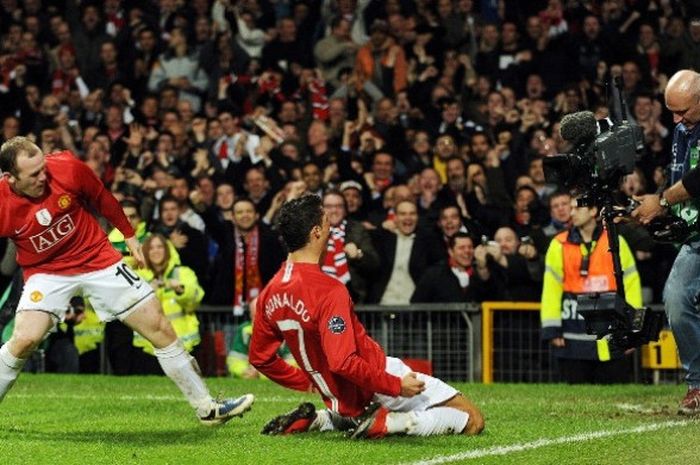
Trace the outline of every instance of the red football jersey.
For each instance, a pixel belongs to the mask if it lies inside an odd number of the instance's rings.
[[[36,199],[16,194],[5,179],[0,180],[0,236],[12,238],[17,247],[17,263],[23,268],[25,281],[33,274],[44,273],[63,275],[72,275],[101,270],[121,260],[121,254],[112,247],[96,219],[88,210],[88,205],[93,207],[123,233],[125,237],[133,236],[134,232],[120,205],[88,166],[67,151],[46,155],[46,172],[47,178],[44,195]]]
[[[382,349],[366,332],[353,310],[353,304],[345,286],[334,278],[323,273],[318,264],[296,263],[287,261],[258,297],[249,354],[249,361],[265,375],[288,388],[309,392],[312,385],[319,391],[328,407],[344,416],[358,416],[376,393],[399,396],[401,388],[401,379],[386,372],[386,356]],[[286,342],[300,368],[292,367],[276,354],[282,341]]]

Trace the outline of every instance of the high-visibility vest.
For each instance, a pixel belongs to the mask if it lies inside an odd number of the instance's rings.
[[[204,292],[199,283],[194,271],[187,267],[176,264],[172,257],[165,274],[165,280],[176,279],[184,286],[184,293],[178,296],[173,289],[161,287],[155,291],[156,296],[160,301],[165,315],[170,321],[178,337],[182,342],[185,348],[189,352],[201,342],[199,331],[199,323],[195,311],[204,296]],[[153,345],[135,331],[134,333],[133,346],[139,347],[147,353],[153,355],[154,351]],[[149,284],[154,278],[153,272],[148,269],[140,269],[136,272]]]
[[[562,358],[596,360],[602,360],[600,350],[594,336],[586,333],[585,319],[577,312],[577,295],[591,293],[616,291],[613,263],[606,231],[599,227],[589,249],[581,242],[579,231],[574,229],[561,232],[554,237],[546,254],[541,316],[543,338],[547,340],[562,336],[566,342],[565,347],[554,349],[556,355]],[[642,308],[641,280],[637,271],[633,254],[623,237],[619,236],[620,255],[627,302],[634,308]],[[582,267],[586,269],[588,273],[581,274]]]
[[[592,246],[590,253],[586,253],[588,261],[587,274],[583,275],[581,271],[584,260],[582,249],[586,247],[579,243],[573,243],[568,240],[569,231],[563,231],[555,236],[555,240],[559,241],[562,245],[564,273],[563,280],[563,291],[574,294],[615,291],[616,287],[612,257],[609,251],[608,235],[604,231]]]
[[[104,341],[104,329],[105,325],[99,318],[89,303],[87,299],[85,299],[84,319],[74,327],[74,343],[80,355],[92,350],[97,349],[98,345]]]

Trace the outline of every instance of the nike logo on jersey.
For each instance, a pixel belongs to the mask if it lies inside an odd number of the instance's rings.
[[[17,229],[14,231],[16,235],[18,235],[25,230],[28,226],[27,224],[26,224],[21,227]]]

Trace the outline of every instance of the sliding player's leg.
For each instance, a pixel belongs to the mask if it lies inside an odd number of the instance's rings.
[[[308,432],[347,431],[356,427],[356,423],[355,419],[347,417],[343,417],[338,414],[327,409],[317,410],[313,404],[309,402],[304,402],[292,410],[284,414],[278,416],[267,422],[260,433],[270,435],[279,435],[303,433]]]
[[[419,372],[416,377],[425,382],[425,392],[410,398],[385,396],[380,394],[375,395],[375,400],[381,405],[377,408],[369,410],[353,433],[352,438],[378,438],[393,434],[401,434],[423,436],[446,434],[458,434],[462,433],[472,435],[480,433],[484,427],[483,415],[473,403],[455,389],[439,379]],[[412,370],[400,360],[387,356],[387,372],[402,377]]]

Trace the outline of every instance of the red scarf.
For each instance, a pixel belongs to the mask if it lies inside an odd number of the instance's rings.
[[[243,306],[253,298],[257,296],[262,288],[262,282],[259,270],[258,262],[259,244],[259,229],[256,227],[243,238],[237,230],[235,234],[236,253],[235,258],[234,307],[234,314],[238,314],[243,311]],[[243,296],[244,274],[245,273],[246,296]]]
[[[312,110],[314,119],[325,121],[329,118],[329,103],[326,92],[325,81],[318,79],[312,79],[308,85],[308,90],[310,94],[310,100],[312,104]]]
[[[350,280],[350,275],[347,261],[347,257],[344,251],[345,243],[345,237],[346,221],[344,220],[336,227],[331,227],[327,247],[327,251],[325,255],[322,270],[327,274],[336,278],[344,284],[347,284]]]
[[[60,69],[57,69],[53,74],[51,84],[52,90],[52,94],[55,95],[67,94],[70,92],[71,86],[73,86],[76,80],[76,74],[73,69],[67,72]]]
[[[375,190],[380,193],[384,192],[385,189],[390,186],[392,182],[392,178],[382,179],[377,179],[375,178],[374,182],[375,186]]]

